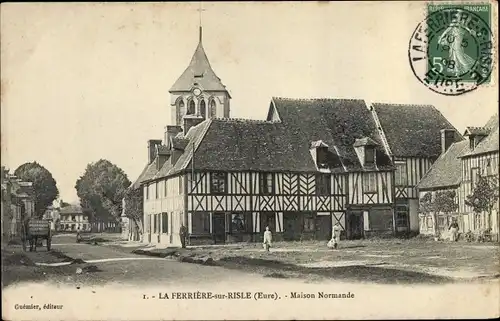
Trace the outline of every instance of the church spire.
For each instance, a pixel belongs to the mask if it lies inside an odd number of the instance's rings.
[[[202,5],[201,0],[199,4],[199,9],[196,10],[199,12],[199,43],[202,43],[202,12],[206,10],[204,9],[202,9]]]

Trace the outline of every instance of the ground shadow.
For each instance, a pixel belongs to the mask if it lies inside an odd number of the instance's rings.
[[[436,283],[440,284],[453,282],[452,278],[442,276],[438,276],[421,272],[411,271],[375,266],[367,266],[361,265],[318,268],[310,268],[282,262],[274,260],[240,257],[225,257],[218,261],[218,265],[223,267],[235,269],[260,270],[268,275],[275,273],[286,275],[286,272],[290,273],[299,274],[303,276],[314,275],[333,279],[346,281],[367,282],[386,284],[414,284],[419,283],[423,284]]]

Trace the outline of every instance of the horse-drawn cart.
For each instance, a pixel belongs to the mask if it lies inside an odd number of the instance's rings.
[[[29,218],[23,225],[22,238],[22,242],[23,250],[26,251],[27,247],[27,243],[29,241],[30,251],[36,250],[39,241],[46,239],[47,252],[51,250],[51,241],[52,235],[51,230],[50,221],[42,219]]]

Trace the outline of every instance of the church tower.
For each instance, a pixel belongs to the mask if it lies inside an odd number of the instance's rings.
[[[198,116],[204,119],[211,118],[230,118],[230,102],[231,96],[219,78],[212,69],[202,44],[202,28],[200,23],[199,32],[199,42],[193,55],[191,61],[186,69],[173,85],[169,91],[171,98],[171,123],[179,126],[183,126],[183,120],[184,116]]]

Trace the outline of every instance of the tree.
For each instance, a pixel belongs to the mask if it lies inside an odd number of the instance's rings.
[[[488,215],[488,228],[491,228],[491,218],[492,212],[495,207],[497,203],[499,198],[497,182],[498,182],[498,177],[493,177],[491,180],[484,176],[479,176],[478,181],[471,194],[466,197],[465,204],[471,207],[475,214],[475,221],[478,226],[479,217],[482,212],[486,212]]]
[[[133,189],[131,188],[127,190],[125,197],[125,207],[124,212],[125,216],[132,220],[134,224],[131,227],[131,231],[133,235],[132,239],[137,241],[143,233],[143,197],[141,188]]]
[[[122,200],[125,195],[126,190],[131,183],[124,171],[107,160],[102,159],[96,162],[88,164],[84,173],[77,181],[75,186],[83,211],[87,213],[91,219],[99,218],[105,220],[113,219],[117,220],[121,214],[122,208]]]
[[[51,173],[43,166],[36,162],[30,162],[22,165],[17,168],[14,173],[16,176],[24,181],[28,181],[33,183],[35,198],[35,215],[38,217],[42,217],[47,207],[52,204],[59,194],[55,181]]]
[[[427,215],[430,214],[432,215],[434,236],[437,237],[439,236],[438,224],[437,217],[437,213],[434,208],[434,204],[432,196],[432,192],[427,192],[420,198],[419,203],[420,203],[419,210],[420,212]]]
[[[449,218],[449,214],[457,210],[458,209],[458,205],[455,200],[456,196],[456,192],[452,190],[442,191],[436,192],[434,203],[434,211],[437,213],[444,213],[446,216],[446,221],[447,227],[450,223]]]

